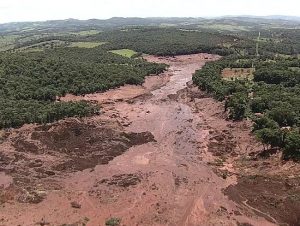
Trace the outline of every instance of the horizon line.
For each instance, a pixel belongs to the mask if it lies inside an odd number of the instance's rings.
[[[30,20],[16,21],[4,22],[0,22],[0,25],[18,23],[28,23],[43,22],[60,21],[75,20],[79,21],[100,20],[104,20],[102,21],[109,20],[115,18],[119,18],[128,19],[132,18],[141,19],[151,19],[158,18],[165,19],[180,18],[185,19],[183,18],[198,19],[207,19],[226,18],[230,18],[234,17],[243,18],[261,18],[273,20],[275,19],[280,20],[296,21],[291,19],[293,18],[300,20],[300,16],[292,15],[275,15],[277,14],[271,15],[253,15],[249,14],[251,15],[230,15],[210,16],[196,16],[198,17],[190,16],[191,17],[183,16],[161,16],[145,17],[129,16],[130,17],[119,16],[121,17],[115,16],[107,18],[94,18],[84,19],[72,18],[56,19],[36,20]],[[279,17],[277,18],[269,18],[271,17]],[[282,17],[284,18],[279,18]]]

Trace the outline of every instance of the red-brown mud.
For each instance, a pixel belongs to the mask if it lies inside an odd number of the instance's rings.
[[[210,98],[204,93],[190,85],[188,88],[180,92],[177,98],[179,100],[184,100],[200,114],[205,114],[207,128],[209,135],[207,141],[207,152],[202,160],[207,162],[213,167],[216,174],[227,180],[234,177],[237,180],[222,191],[239,205],[239,211],[235,213],[248,215],[249,211],[277,225],[300,225],[300,179],[299,175],[300,171],[300,167],[298,163],[282,161],[280,151],[264,151],[263,145],[257,141],[251,133],[252,122],[247,120],[239,122],[233,122],[228,120],[223,105]],[[261,225],[256,223],[255,225]]]
[[[158,57],[150,56],[144,57],[150,61],[166,63],[171,65],[166,72],[158,76],[148,77],[143,86],[126,86],[100,94],[94,94],[78,97],[67,95],[62,101],[83,99],[101,104],[101,115],[83,119],[70,119],[43,126],[28,125],[16,130],[8,131],[2,140],[0,146],[0,225],[105,225],[106,220],[114,217],[121,219],[121,225],[167,225],[171,226],[226,225],[278,225],[278,218],[254,201],[245,202],[239,198],[241,194],[246,196],[243,182],[238,178],[249,175],[250,163],[244,164],[241,157],[260,150],[260,146],[250,134],[249,122],[233,123],[227,120],[222,105],[187,83],[191,81],[193,72],[203,66],[205,62],[218,59],[217,55],[197,54],[176,57]]]

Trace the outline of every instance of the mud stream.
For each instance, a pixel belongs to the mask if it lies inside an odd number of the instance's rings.
[[[93,94],[82,97],[67,96],[64,100],[83,99],[100,102],[103,114],[87,120],[100,125],[104,119],[115,122],[118,128],[128,134],[151,133],[154,138],[144,142],[134,142],[140,145],[130,145],[128,150],[116,155],[106,164],[95,164],[95,167],[56,176],[55,181],[60,184],[59,188],[46,191],[47,197],[42,201],[36,204],[9,202],[2,205],[0,212],[0,225],[105,225],[106,220],[113,217],[121,219],[121,225],[131,226],[136,225],[144,226],[149,225],[189,226],[210,225],[274,225],[263,218],[250,213],[244,214],[236,203],[229,200],[222,190],[237,182],[234,175],[224,178],[216,174],[214,170],[208,163],[214,160],[214,156],[208,151],[208,140],[211,132],[210,117],[194,107],[192,99],[186,97],[187,83],[191,81],[193,73],[207,62],[218,59],[218,56],[206,54],[198,54],[171,58],[150,56],[145,58],[150,61],[166,63],[171,67],[162,75],[147,78],[144,86],[127,86],[101,94]],[[142,139],[140,135],[135,139]],[[114,139],[111,143],[118,141]]]

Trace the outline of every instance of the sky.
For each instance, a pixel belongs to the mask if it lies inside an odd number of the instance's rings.
[[[105,19],[113,17],[210,17],[228,15],[254,15],[258,16],[277,15],[300,16],[300,0],[204,0],[116,0],[0,0],[0,23],[27,21],[37,21],[63,19],[73,18],[76,19],[90,19],[94,18],[101,19]]]

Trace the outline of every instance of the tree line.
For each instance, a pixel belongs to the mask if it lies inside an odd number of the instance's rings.
[[[225,101],[225,111],[229,111],[229,117],[234,120],[240,120],[246,117],[251,117],[254,121],[253,131],[257,137],[259,139],[270,148],[281,148],[283,151],[283,159],[291,159],[300,160],[300,78],[300,74],[298,70],[295,71],[295,67],[299,67],[300,61],[298,58],[279,58],[275,61],[263,56],[259,58],[252,56],[245,57],[241,59],[237,56],[228,56],[216,62],[208,63],[200,70],[195,73],[193,80],[201,89],[210,93],[217,99],[221,101]],[[226,68],[248,68],[250,65],[255,67],[254,77],[253,81],[241,79],[230,81],[222,79],[222,70]]]

